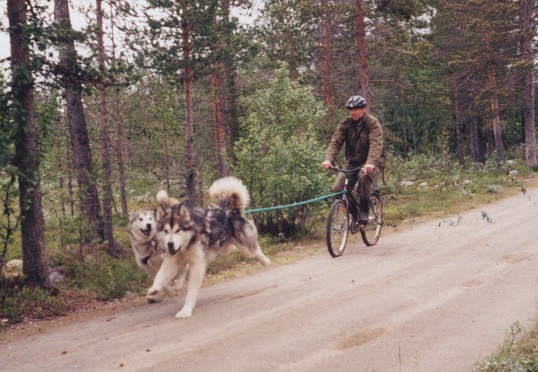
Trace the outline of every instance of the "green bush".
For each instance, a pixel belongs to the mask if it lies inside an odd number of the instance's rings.
[[[9,279],[0,277],[0,320],[2,326],[6,326],[20,322],[24,320],[24,318],[43,319],[53,316],[65,314],[66,306],[60,298],[52,295],[47,291],[38,287],[31,287],[23,285],[22,279]]]
[[[71,261],[67,268],[71,278],[70,285],[75,288],[87,290],[94,294],[95,298],[102,301],[124,297],[127,292],[136,292],[145,286],[147,276],[144,271],[137,267],[133,259],[119,259],[113,258],[105,254],[100,254],[94,259],[88,259],[83,262],[76,260]]]
[[[318,109],[323,105],[316,103],[311,89],[300,86],[289,77],[287,68],[283,66],[277,72],[273,82],[269,87],[258,91],[245,102],[247,113],[242,123],[244,136],[237,142],[235,152],[239,164],[234,170],[235,174],[244,180],[252,195],[252,208],[281,206],[308,200],[327,194],[331,183],[330,178],[320,167],[326,145],[319,142],[315,128],[319,127],[325,113]],[[290,208],[273,210],[260,213],[256,217],[260,231],[271,233],[283,233],[287,236],[293,236],[308,229],[307,217],[315,215],[320,206],[312,203]]]

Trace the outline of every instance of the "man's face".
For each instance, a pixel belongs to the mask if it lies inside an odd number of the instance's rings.
[[[362,118],[366,109],[367,108],[352,108],[348,110],[350,115],[351,119],[356,121]]]

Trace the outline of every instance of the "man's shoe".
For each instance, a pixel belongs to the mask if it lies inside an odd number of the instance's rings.
[[[353,235],[359,231],[360,224],[357,217],[359,217],[356,215],[352,217],[351,225],[350,226],[350,230]]]
[[[368,210],[362,210],[362,208],[359,212],[359,215],[358,220],[359,224],[361,224],[365,225],[368,223],[369,219],[369,217]]]

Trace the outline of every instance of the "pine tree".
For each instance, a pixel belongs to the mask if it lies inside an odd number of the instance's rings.
[[[315,46],[316,40],[312,36],[317,28],[316,21],[317,19],[312,12],[316,9],[311,0],[266,0],[260,19],[260,38],[263,42],[264,48],[266,53],[269,57],[273,64],[273,68],[276,68],[279,61],[286,61],[290,67],[294,79],[297,80],[299,76],[299,68],[309,64],[311,61],[311,52]]]
[[[44,223],[38,154],[32,71],[30,55],[30,35],[27,17],[26,0],[7,0],[7,9],[10,31],[11,63],[13,102],[13,120],[16,126],[14,133],[15,149],[13,164],[17,170],[16,174],[18,178],[21,221],[21,230],[23,265],[23,271],[28,282],[36,284],[42,287],[49,287],[48,268],[46,263],[44,231]]]
[[[59,51],[59,77],[63,86],[66,105],[67,121],[70,135],[72,152],[74,156],[78,187],[79,191],[80,209],[87,222],[91,232],[88,236],[84,236],[83,240],[88,242],[97,237],[104,239],[103,223],[95,174],[82,99],[82,78],[74,41],[77,36],[71,26],[68,0],[55,0],[54,9],[57,38],[57,44]]]
[[[537,166],[536,145],[535,102],[534,64],[534,53],[533,48],[535,33],[535,23],[536,11],[533,6],[534,4],[533,0],[519,0],[520,12],[520,22],[519,22],[521,33],[521,61],[523,65],[523,89],[524,93],[523,116],[523,129],[525,141],[525,158],[527,166],[532,167]]]
[[[440,50],[442,50],[444,62],[448,65],[458,82],[457,87],[468,92],[467,96],[475,102],[468,108],[479,111],[469,113],[470,123],[475,115],[488,124],[484,129],[486,141],[486,151],[489,156],[495,151],[498,164],[505,161],[505,152],[501,122],[502,113],[506,108],[506,97],[510,97],[514,92],[514,70],[509,67],[515,60],[520,41],[518,37],[516,20],[517,8],[515,2],[486,0],[475,0],[471,1],[453,0],[449,2],[439,2],[437,15],[434,20],[434,32],[441,42]],[[471,144],[471,148],[479,148],[479,144]],[[477,135],[469,137],[477,140]]]
[[[103,169],[103,206],[104,228],[104,237],[107,242],[106,251],[111,255],[117,257],[121,256],[121,249],[116,243],[114,239],[112,213],[113,198],[112,185],[112,174],[110,152],[109,118],[107,89],[104,81],[106,72],[104,43],[103,38],[103,17],[102,0],[96,0],[97,30],[98,64],[102,79],[98,84],[101,133],[101,157]]]
[[[185,113],[185,147],[184,174],[187,198],[192,201],[196,201],[196,179],[195,164],[197,160],[194,144],[193,89],[195,76],[209,76],[209,68],[214,60],[206,51],[212,49],[215,36],[212,32],[218,4],[216,0],[177,1],[163,0],[149,0],[149,9],[158,12],[159,16],[152,16],[146,11],[148,26],[147,32],[149,45],[145,52],[150,64],[151,68],[157,71],[178,86],[182,86],[184,91]]]

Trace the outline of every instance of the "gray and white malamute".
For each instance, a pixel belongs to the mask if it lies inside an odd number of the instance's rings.
[[[188,286],[184,307],[176,314],[176,318],[185,318],[190,317],[206,272],[207,265],[220,254],[226,254],[237,250],[247,257],[256,257],[263,265],[270,265],[270,260],[262,251],[257,239],[257,230],[253,222],[249,221],[242,216],[241,212],[244,211],[250,200],[248,190],[240,180],[234,177],[225,177],[215,181],[210,188],[209,193],[216,204],[204,209],[194,208],[169,196],[164,190],[159,191],[157,198],[161,206],[158,210],[157,239],[165,250],[164,260],[152,286],[148,291],[147,298],[149,302],[159,301],[167,291],[166,287],[179,273],[181,284],[188,272]]]
[[[127,230],[130,237],[131,244],[137,264],[149,274],[153,280],[155,277],[163,261],[162,250],[159,249],[156,234],[157,223],[154,210],[138,210],[129,214],[129,222]]]

